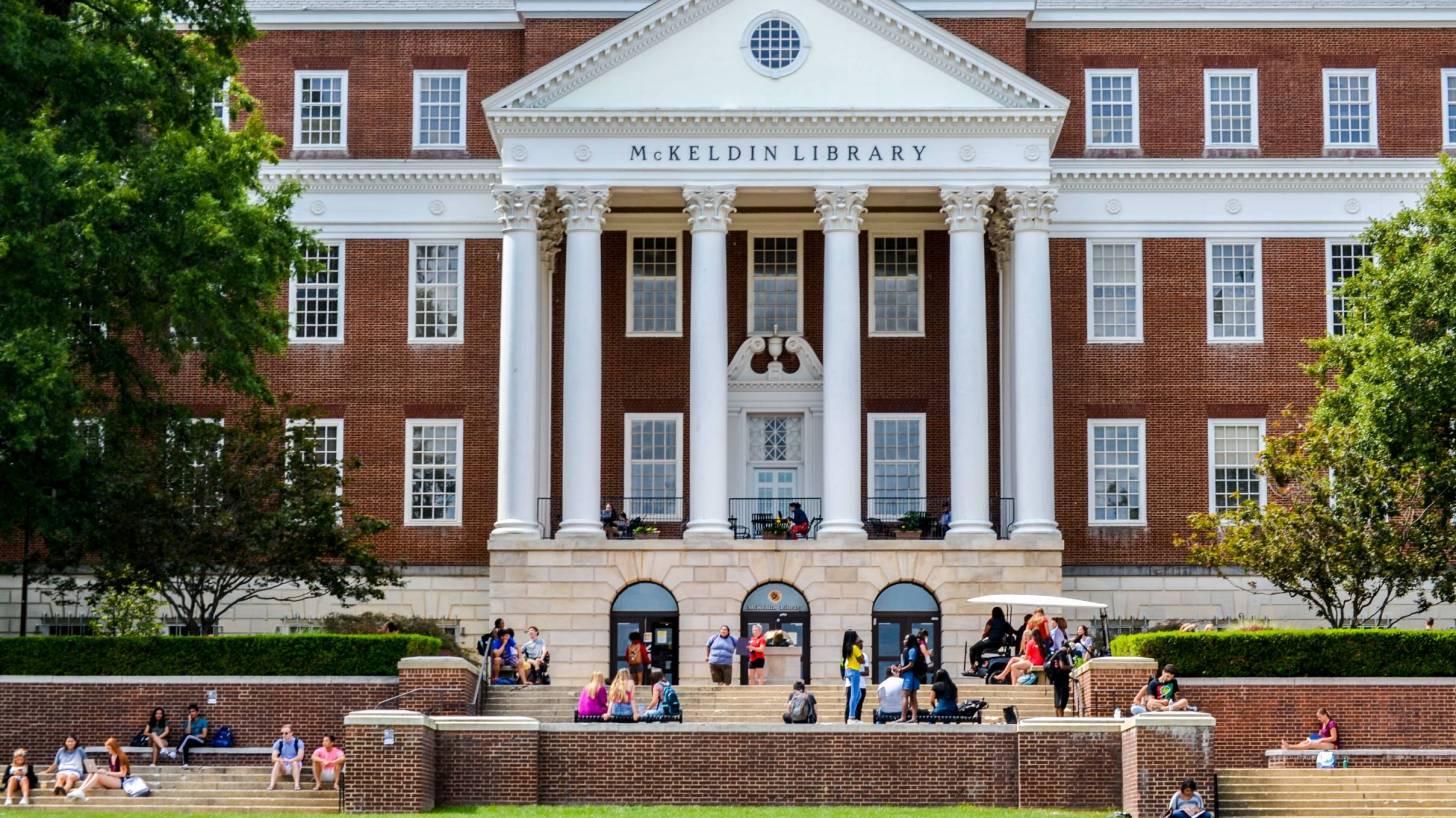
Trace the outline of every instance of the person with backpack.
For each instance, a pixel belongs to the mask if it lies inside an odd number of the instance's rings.
[[[1054,690],[1054,706],[1057,717],[1063,717],[1070,697],[1070,675],[1073,668],[1073,643],[1065,639],[1046,661],[1044,671]]]
[[[902,677],[904,698],[900,722],[918,723],[918,691],[928,667],[927,658],[921,649],[918,635],[912,632],[904,638],[901,663],[898,667]]]
[[[643,634],[638,631],[633,631],[628,635],[629,643],[623,656],[634,684],[643,684],[646,669],[650,663],[650,650],[643,640]]]
[[[280,728],[280,738],[273,743],[271,756],[273,764],[268,791],[275,790],[280,774],[287,775],[291,774],[294,781],[294,790],[301,790],[301,773],[304,763],[305,743],[292,733],[291,725],[285,724]]]
[[[677,694],[671,683],[666,680],[663,670],[658,668],[654,668],[651,675],[652,687],[652,697],[642,716],[642,720],[660,720],[681,715],[681,704]]]
[[[796,680],[788,700],[787,709],[782,718],[786,724],[810,724],[817,723],[817,703],[813,694],[806,691],[804,681]]]

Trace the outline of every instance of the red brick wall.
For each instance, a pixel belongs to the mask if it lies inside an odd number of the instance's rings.
[[[1190,726],[1141,726],[1122,731],[1122,809],[1136,818],[1157,818],[1165,813],[1170,797],[1185,778],[1194,778],[1210,809],[1215,809],[1213,729]]]
[[[420,812],[432,810],[435,805],[436,760],[435,731],[426,726],[396,725],[350,724],[345,732],[348,760],[347,781],[343,796],[343,810],[350,813]],[[393,731],[394,745],[384,746],[385,730]]]
[[[536,804],[538,800],[538,755],[541,734],[535,730],[476,732],[462,732],[445,729],[436,731],[436,803],[443,805],[484,804]]]
[[[473,715],[475,708],[472,702],[476,687],[476,674],[472,669],[459,667],[441,668],[423,668],[401,667],[398,672],[400,698],[390,704],[391,707],[412,710],[434,716]]]
[[[1122,793],[1121,763],[1122,743],[1120,732],[1062,732],[1018,732],[1018,765],[1023,774],[1018,777],[1019,806],[1023,808],[1066,808],[1111,807],[1121,803]],[[1037,771],[1057,771],[1044,776]]]
[[[522,35],[524,43],[523,72],[533,71],[620,22],[612,19],[531,19],[526,22]]]
[[[1157,668],[1156,663],[1150,661],[1142,666],[1133,667],[1117,666],[1128,664],[1127,660],[1118,657],[1111,659],[1097,659],[1077,669],[1075,678],[1077,715],[1088,717],[1111,717],[1119,707],[1126,714],[1139,687],[1147,682]]]
[[[1027,63],[1027,29],[1025,20],[1017,18],[945,18],[931,21],[976,47],[1007,63],[1017,70],[1025,71]]]

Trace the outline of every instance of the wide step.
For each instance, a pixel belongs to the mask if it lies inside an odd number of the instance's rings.
[[[155,766],[137,765],[133,772],[146,781],[153,794],[145,798],[131,798],[118,790],[91,790],[85,802],[54,795],[51,790],[37,790],[30,801],[36,809],[58,809],[112,813],[148,813],[167,812],[206,815],[299,815],[339,813],[339,793],[331,788],[314,791],[311,772],[304,772],[302,790],[293,791],[291,778],[280,781],[278,790],[267,791],[271,767],[258,765],[196,766],[184,769],[174,764]]]
[[[1227,818],[1456,818],[1456,770],[1437,769],[1345,768],[1332,770],[1274,769],[1225,770],[1219,774],[1219,814]]]

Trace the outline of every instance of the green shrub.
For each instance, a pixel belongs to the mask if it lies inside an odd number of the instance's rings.
[[[1326,629],[1322,630],[1280,630],[1134,634],[1115,638],[1111,647],[1114,656],[1141,656],[1155,659],[1160,665],[1172,663],[1183,677],[1287,677],[1291,676],[1368,677],[1415,677],[1450,676],[1456,673],[1456,631],[1381,630],[1371,629]]]
[[[320,623],[322,632],[332,634],[375,634],[384,632],[386,626],[392,623],[398,627],[398,633],[436,637],[440,642],[442,651],[453,656],[463,656],[460,647],[436,620],[421,617],[401,616],[366,611],[359,613],[336,613],[325,617]]]
[[[313,676],[395,676],[397,663],[403,656],[439,654],[439,639],[405,634],[354,636],[322,634],[195,637],[91,636],[0,638],[0,668],[9,675],[123,675],[156,676],[178,675]]]

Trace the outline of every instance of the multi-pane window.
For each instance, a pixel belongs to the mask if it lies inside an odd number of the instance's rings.
[[[870,435],[869,460],[870,514],[877,517],[897,517],[910,511],[925,511],[924,414],[871,414],[868,419]]]
[[[1262,448],[1265,425],[1263,420],[1210,420],[1209,425],[1210,491],[1210,509],[1213,514],[1236,508],[1245,501],[1253,500],[1264,505],[1264,482],[1257,470],[1259,452]]]
[[[1220,71],[1208,70],[1205,74],[1205,93],[1206,147],[1214,149],[1223,148],[1248,148],[1256,146],[1258,142],[1257,101],[1257,72],[1252,70]]]
[[[448,71],[422,70],[414,72],[415,94],[414,123],[414,147],[420,149],[463,148],[465,144],[465,101],[466,73],[462,71]]]
[[[1090,523],[1094,525],[1141,525],[1145,523],[1144,502],[1144,420],[1090,420],[1089,428]]]
[[[212,109],[213,115],[222,125],[225,130],[230,129],[229,80],[224,82],[217,95],[213,96]]]
[[[462,420],[408,420],[407,424],[406,503],[405,525],[458,525],[460,521],[460,463]]]
[[[343,296],[344,288],[343,245],[339,242],[331,242],[306,250],[304,257],[314,269],[300,270],[292,278],[290,284],[290,312],[291,338],[294,342],[313,343],[340,343],[343,339]]]
[[[1328,282],[1329,294],[1329,322],[1328,329],[1331,336],[1344,334],[1347,303],[1341,292],[1343,282],[1349,277],[1359,271],[1365,260],[1372,258],[1372,249],[1370,245],[1358,242],[1329,242],[1327,249]]]
[[[797,335],[800,331],[800,263],[799,240],[798,236],[753,236],[751,241],[750,262],[750,333],[766,335],[776,332],[781,335]]]
[[[1142,336],[1141,301],[1141,247],[1137,241],[1089,241],[1088,246],[1089,340],[1096,342],[1108,341],[1115,342],[1140,341]]]
[[[1456,69],[1443,69],[1441,74],[1443,101],[1443,141],[1446,146],[1456,146]]]
[[[628,324],[628,334],[655,335],[680,335],[680,260],[677,235],[644,236],[635,234],[630,241]]]
[[[1254,241],[1241,242],[1210,242],[1208,246],[1208,261],[1209,290],[1208,303],[1208,340],[1216,342],[1262,341],[1259,244]]]
[[[344,149],[347,145],[347,71],[322,71],[318,72],[296,72],[294,150],[313,150]]]
[[[874,235],[872,239],[872,255],[871,262],[872,284],[871,335],[918,335],[922,333],[922,279],[920,241],[919,235]]]
[[[302,433],[309,445],[308,451],[313,461],[320,465],[329,465],[338,468],[342,467],[343,419],[314,419],[289,421],[290,428],[299,427],[303,429]]]
[[[1138,74],[1136,69],[1088,70],[1086,74],[1086,139],[1088,147],[1137,147],[1139,143]]]
[[[456,243],[412,243],[412,250],[410,340],[420,343],[461,343],[462,282],[463,244]]]
[[[681,516],[679,501],[681,478],[681,414],[642,414],[626,416],[627,490],[626,513],[632,517],[640,516],[661,519],[675,519]]]
[[[1374,147],[1377,142],[1376,74],[1374,69],[1351,70],[1328,70],[1323,71],[1325,119],[1325,142],[1327,147]]]

